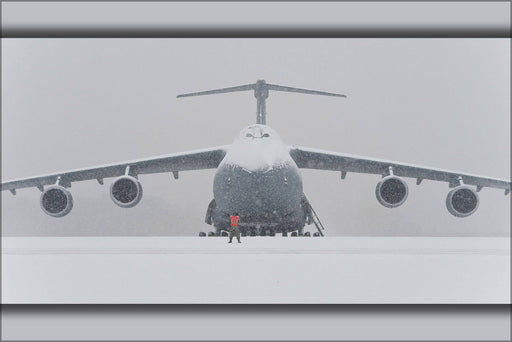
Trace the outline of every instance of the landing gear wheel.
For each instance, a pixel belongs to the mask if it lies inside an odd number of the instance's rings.
[[[216,236],[215,232],[211,231],[209,231],[208,234],[209,237]]]
[[[199,232],[199,237],[205,237],[206,235],[206,233],[204,232]]]
[[[320,236],[319,232],[315,232],[314,234],[313,232],[313,237],[319,237]]]
[[[303,235],[303,236],[308,237],[312,236],[311,235],[311,233],[309,232],[305,232]]]
[[[221,236],[226,237],[228,236],[228,233],[226,231],[222,231],[221,234]]]
[[[297,237],[298,235],[299,234],[295,231],[291,233],[291,237]]]
[[[288,233],[287,235],[288,232],[287,231],[283,231],[282,234],[283,237],[287,237]]]

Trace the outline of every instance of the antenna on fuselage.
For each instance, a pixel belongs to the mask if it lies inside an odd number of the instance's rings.
[[[331,96],[342,97],[346,97],[346,95],[298,88],[269,84],[264,81],[266,80],[258,80],[256,83],[226,88],[191,93],[179,95],[177,97],[184,97],[215,94],[252,90],[254,90],[254,95],[257,100],[257,124],[266,124],[266,100],[269,95],[269,90],[300,93],[307,94]]]

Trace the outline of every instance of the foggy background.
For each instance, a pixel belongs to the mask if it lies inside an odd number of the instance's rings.
[[[285,143],[501,178],[510,179],[510,39],[2,39],[2,181],[158,155],[229,144],[243,127],[256,122],[256,102],[252,92],[246,92],[177,99],[178,94],[251,83],[263,78],[269,83],[347,94],[347,99],[276,92],[271,92],[267,102],[267,123],[279,133]],[[123,209],[112,203],[108,192],[111,178],[102,187],[94,180],[71,184],[75,208],[64,218],[53,218],[43,213],[39,206],[40,191],[36,188],[20,189],[14,197],[8,192],[2,192],[2,236],[147,235],[196,235],[214,228],[204,223],[207,205],[213,197],[212,187],[215,170],[181,172],[178,181],[169,174],[143,175],[139,177],[144,189],[142,201],[135,208]],[[510,236],[510,196],[504,196],[502,190],[485,188],[479,193],[480,203],[478,210],[468,218],[457,218],[448,213],[445,202],[449,184],[424,180],[418,187],[413,179],[408,179],[409,197],[401,207],[391,209],[380,206],[375,197],[375,188],[380,176],[349,173],[342,181],[339,172],[302,170],[305,193],[326,228],[325,235],[420,236]]]

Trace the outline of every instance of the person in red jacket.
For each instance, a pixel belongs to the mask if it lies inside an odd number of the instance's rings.
[[[238,227],[239,218],[238,213],[234,213],[234,214],[230,216],[231,227],[230,229],[229,238],[229,242],[227,243],[232,243],[233,236],[237,235],[236,236],[239,244],[240,242],[241,244],[240,235],[240,231]]]

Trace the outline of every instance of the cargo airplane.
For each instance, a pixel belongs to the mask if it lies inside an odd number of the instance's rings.
[[[73,182],[96,179],[99,184],[104,184],[104,178],[116,177],[110,185],[110,195],[113,202],[122,208],[132,208],[140,202],[143,192],[138,176],[153,173],[170,173],[177,179],[180,171],[207,169],[216,169],[213,184],[213,198],[207,208],[205,221],[216,228],[207,235],[222,235],[230,226],[230,216],[235,212],[239,213],[241,234],[258,235],[272,235],[291,232],[292,236],[303,235],[305,225],[314,223],[318,231],[314,235],[324,235],[321,222],[304,194],[300,169],[313,169],[339,171],[342,179],[349,173],[364,173],[382,176],[377,184],[375,194],[379,203],[388,208],[395,208],[404,203],[408,195],[408,187],[403,178],[414,178],[418,185],[424,180],[447,182],[451,189],[446,196],[446,206],[450,214],[459,217],[467,217],[476,211],[479,204],[478,192],[485,187],[503,189],[506,195],[510,192],[511,182],[506,180],[479,176],[456,171],[451,171],[341,153],[285,145],[275,130],[266,125],[266,101],[270,91],[279,91],[341,97],[346,95],[270,84],[258,79],[257,83],[221,89],[178,95],[182,97],[244,91],[253,91],[257,101],[257,122],[243,129],[230,145],[123,162],[8,181],[1,184],[1,190],[9,190],[14,196],[19,188],[36,187],[41,191],[40,204],[43,212],[54,217],[63,217],[71,212],[73,201],[69,188]]]

